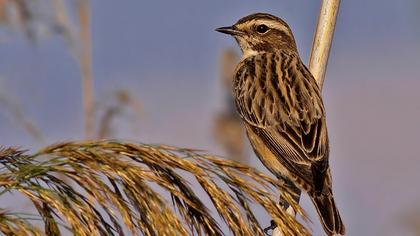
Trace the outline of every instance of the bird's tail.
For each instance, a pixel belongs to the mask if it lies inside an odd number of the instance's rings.
[[[322,225],[327,235],[337,235],[335,234],[344,235],[345,233],[345,227],[343,223],[335,203],[332,193],[326,194],[324,193],[319,195],[312,194],[311,199],[316,208],[317,212],[321,219]]]

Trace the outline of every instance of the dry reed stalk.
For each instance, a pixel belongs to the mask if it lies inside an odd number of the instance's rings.
[[[119,117],[126,115],[124,112],[129,110],[133,112],[136,116],[131,117],[133,122],[137,121],[143,114],[143,105],[129,90],[121,89],[113,92],[113,93],[106,96],[95,104],[95,111],[97,112],[101,109],[102,113],[99,119],[98,127],[98,131],[96,137],[97,139],[101,139],[110,138],[113,136],[112,121]]]
[[[119,107],[108,107],[100,119],[99,124],[99,128],[97,136],[98,139],[103,139],[108,138],[111,136],[112,130],[112,120],[121,112],[121,108]]]
[[[322,3],[320,13],[316,30],[314,37],[310,59],[309,68],[312,74],[317,81],[320,88],[322,89],[327,67],[330,50],[332,43],[336,22],[337,17],[339,12],[340,0],[323,0]]]
[[[51,0],[52,3],[54,19],[55,19],[54,23],[56,31],[63,36],[66,41],[72,55],[73,56],[75,56],[75,47],[77,40],[75,36],[76,36],[76,32],[74,24],[72,22],[68,13],[68,9],[66,7],[64,0]]]
[[[247,166],[191,150],[167,146],[155,146],[114,141],[99,141],[95,142],[63,143],[47,147],[32,155],[12,148],[0,149],[0,197],[4,192],[20,193],[30,200],[37,210],[39,217],[44,223],[44,229],[39,229],[23,216],[16,214],[4,214],[5,210],[0,211],[0,231],[6,234],[12,229],[25,235],[61,235],[65,230],[78,235],[224,235],[219,224],[203,198],[197,195],[197,189],[191,185],[192,177],[208,196],[220,217],[234,235],[263,235],[263,231],[253,212],[252,204],[259,204],[276,222],[286,235],[310,235],[305,228],[279,206],[273,192],[279,188],[286,196],[298,213],[304,215],[300,207],[292,201],[282,183]],[[58,173],[71,180],[71,185],[57,178]],[[172,205],[167,202],[172,199]]]
[[[7,0],[0,0],[0,23],[7,23],[7,8],[6,10],[7,4]]]
[[[80,43],[79,62],[81,70],[82,82],[83,105],[84,109],[84,121],[85,135],[87,139],[93,138],[94,132],[94,106],[93,83],[92,54],[91,41],[90,21],[90,17],[89,0],[78,0],[78,6],[80,29]]]
[[[220,82],[222,86],[224,98],[224,109],[217,114],[214,118],[214,124],[213,131],[215,139],[225,152],[227,156],[233,160],[243,163],[248,162],[246,146],[245,129],[240,118],[236,111],[234,102],[231,95],[232,87],[232,79],[234,76],[234,71],[236,66],[240,59],[237,54],[232,48],[224,49],[219,60],[220,74]]]
[[[0,95],[0,104],[4,107],[6,111],[10,113],[11,119],[12,120],[26,132],[35,140],[39,142],[43,143],[45,140],[44,136],[36,125],[24,115],[24,113],[19,105],[15,102],[10,99]]]

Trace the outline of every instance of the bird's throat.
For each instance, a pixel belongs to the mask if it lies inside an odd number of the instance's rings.
[[[242,59],[257,55],[259,52],[255,50],[248,48],[250,49],[243,50],[243,54]]]

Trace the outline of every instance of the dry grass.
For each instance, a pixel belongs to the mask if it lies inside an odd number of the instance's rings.
[[[222,86],[224,98],[224,106],[222,110],[218,112],[214,119],[214,124],[213,131],[216,142],[221,146],[228,157],[235,161],[243,163],[247,163],[248,157],[245,134],[245,128],[244,128],[240,118],[236,111],[234,102],[231,94],[232,92],[232,78],[234,78],[234,71],[236,66],[240,59],[235,50],[229,48],[222,51],[219,61],[220,79],[220,83]]]
[[[0,149],[0,196],[7,192],[22,194],[32,202],[44,224],[44,229],[37,229],[33,222],[24,216],[8,213],[12,209],[0,210],[0,231],[9,236],[13,231],[20,235],[61,235],[62,231],[68,230],[77,235],[225,235],[215,217],[208,208],[210,204],[197,195],[197,186],[193,187],[189,181],[195,180],[208,196],[223,221],[234,235],[264,235],[250,205],[255,203],[263,207],[283,230],[285,235],[310,235],[307,230],[277,204],[277,197],[272,194],[277,189],[289,196],[281,183],[249,167],[192,150],[165,146],[155,146],[114,141],[100,141],[96,142],[64,143],[47,147],[32,155],[13,148]],[[68,184],[57,178],[57,174],[63,175],[72,182]],[[304,214],[297,204],[291,203],[298,213]]]
[[[84,113],[84,126],[86,138],[94,138],[94,105],[92,55],[91,30],[90,27],[90,0],[69,1],[61,0],[46,0],[42,1],[20,0],[0,0],[0,24],[8,26],[17,26],[25,32],[27,37],[33,41],[37,41],[39,37],[51,34],[57,34],[61,35],[68,45],[70,53],[74,56],[80,67],[82,94]],[[78,22],[78,32],[71,18],[73,14],[77,16]],[[76,2],[76,10],[66,6],[72,2]]]
[[[98,128],[96,134],[97,139],[102,139],[113,138],[116,136],[115,131],[116,127],[112,122],[119,118],[125,118],[124,123],[130,124],[132,130],[138,130],[137,124],[140,118],[143,114],[143,106],[140,100],[137,99],[132,92],[126,89],[118,89],[109,94],[106,95],[99,99],[98,98],[98,102],[94,105],[95,110],[95,114],[99,117],[98,122]]]
[[[89,0],[78,0],[78,8],[80,29],[79,36],[80,48],[78,60],[80,67],[82,80],[81,80],[83,99],[85,130],[85,136],[89,139],[93,138],[94,134],[94,106],[93,83],[93,79],[92,46],[91,40],[90,19],[90,13]]]
[[[74,1],[62,0],[39,0],[35,1],[31,0],[0,0],[0,26],[5,27],[17,28],[24,32],[27,38],[35,42],[39,40],[42,37],[53,34],[57,34],[62,35],[71,48],[73,46],[75,39],[73,35],[75,30],[74,25],[69,16],[72,9],[67,8],[67,3],[71,3]]]
[[[1,213],[0,211],[0,232],[5,235],[42,235],[40,230],[32,226],[29,222],[22,218],[12,214],[7,213],[2,211]]]
[[[19,105],[18,102],[14,101],[11,97],[4,96],[4,92],[1,88],[0,90],[0,107],[3,108],[2,112],[4,112],[9,116],[11,121],[21,128],[36,141],[39,142],[43,143],[45,140],[43,135],[39,129],[32,120],[31,120],[26,116],[25,115],[22,109]]]

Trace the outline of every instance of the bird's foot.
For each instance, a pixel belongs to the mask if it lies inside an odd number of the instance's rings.
[[[270,232],[268,231],[273,231],[277,226],[277,225],[274,220],[271,220],[270,225],[270,226],[264,229],[264,233],[268,236],[272,235],[268,233]]]

